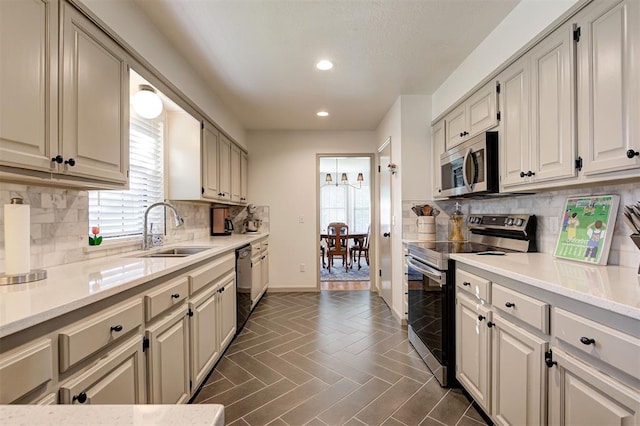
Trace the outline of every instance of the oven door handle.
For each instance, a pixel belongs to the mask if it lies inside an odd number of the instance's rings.
[[[437,281],[442,285],[445,285],[442,281],[442,275],[439,271],[421,263],[419,264],[415,262],[411,256],[406,258],[408,264],[419,272]]]
[[[464,157],[462,167],[463,165],[462,173],[463,181],[464,185],[469,192],[473,192],[473,185],[475,182],[470,183],[468,179],[467,178],[467,166],[469,163],[469,158],[472,154],[472,148],[469,148],[466,153]]]

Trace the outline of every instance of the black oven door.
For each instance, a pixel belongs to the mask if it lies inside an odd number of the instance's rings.
[[[454,322],[454,304],[452,286],[447,283],[447,271],[439,271],[411,256],[407,256],[408,272],[408,314],[409,336],[410,341],[442,386],[450,386],[454,372],[454,335],[455,331]]]

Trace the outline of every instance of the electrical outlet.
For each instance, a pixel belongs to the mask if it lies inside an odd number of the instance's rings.
[[[304,223],[304,217],[305,216],[301,215],[299,217],[299,223]]]
[[[299,266],[299,271],[301,272],[305,272],[305,264],[303,263],[302,262]]]

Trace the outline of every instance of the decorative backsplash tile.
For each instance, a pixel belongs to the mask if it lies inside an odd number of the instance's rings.
[[[523,214],[533,214],[537,216],[537,243],[539,252],[554,253],[559,228],[561,212],[567,197],[582,195],[597,195],[618,194],[620,198],[620,206],[614,230],[612,243],[608,261],[609,265],[619,265],[637,268],[640,261],[640,252],[629,237],[631,231],[624,223],[622,216],[622,206],[637,202],[640,198],[640,188],[635,182],[615,185],[601,186],[594,188],[583,188],[553,191],[536,194],[507,196],[494,198],[466,199],[459,200],[466,218],[470,213]],[[438,201],[406,200],[403,203],[403,235],[408,236],[417,234],[416,215],[410,210],[413,205],[427,203],[439,209],[442,213],[436,218],[437,228],[437,238],[441,240],[447,240],[448,216],[454,209],[455,200]]]

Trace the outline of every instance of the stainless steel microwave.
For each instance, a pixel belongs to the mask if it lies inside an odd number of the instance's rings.
[[[499,187],[498,132],[485,132],[466,141],[445,152],[440,156],[442,195],[447,197],[466,196],[479,194],[498,193]]]

